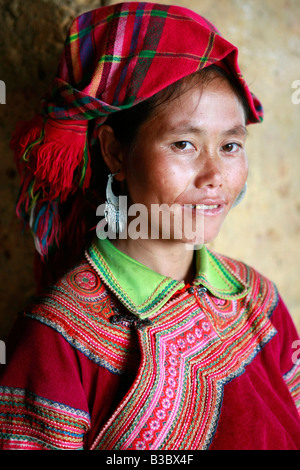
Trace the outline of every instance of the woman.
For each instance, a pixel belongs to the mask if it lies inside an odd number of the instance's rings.
[[[262,120],[261,104],[250,92],[239,71],[236,48],[222,38],[207,20],[184,8],[151,4],[127,3],[98,9],[80,16],[71,26],[56,79],[44,101],[43,114],[17,133],[13,143],[23,177],[17,209],[33,230],[37,249],[48,271],[55,267],[56,282],[28,308],[17,322],[1,378],[1,444],[3,449],[145,449],[154,450],[233,449],[300,449],[299,390],[299,366],[294,359],[293,345],[297,337],[296,330],[274,284],[244,264],[209,251],[204,245],[216,237],[229,210],[241,200],[245,191],[248,168],[245,150],[246,125]],[[85,243],[87,247],[83,258],[62,277],[59,272],[79,256]],[[121,196],[126,197],[127,207],[121,204]],[[105,213],[104,225],[97,216]],[[167,220],[168,236],[163,225]],[[58,256],[65,255],[64,265]]]

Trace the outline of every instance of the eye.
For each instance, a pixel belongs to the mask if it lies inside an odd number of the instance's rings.
[[[172,144],[176,149],[181,150],[190,150],[195,148],[193,144],[187,141],[179,141]]]
[[[228,153],[233,153],[241,149],[243,147],[240,144],[236,143],[228,143],[222,147],[222,150]]]

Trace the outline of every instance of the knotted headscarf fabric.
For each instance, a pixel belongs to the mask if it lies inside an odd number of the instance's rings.
[[[62,231],[59,207],[79,190],[83,191],[89,187],[91,175],[90,150],[95,140],[95,134],[88,131],[90,122],[94,120],[99,127],[110,114],[129,108],[150,97],[175,82],[212,64],[220,64],[237,77],[240,82],[250,109],[248,124],[261,121],[263,116],[261,104],[250,91],[239,69],[237,48],[224,39],[209,21],[188,9],[160,4],[128,2],[100,8],[83,14],[74,20],[68,33],[57,72],[47,94],[42,98],[42,111],[29,122],[19,126],[12,140],[12,146],[21,176],[21,187],[17,205],[17,213],[33,231],[37,250],[43,258],[48,256],[49,247],[59,246]]]

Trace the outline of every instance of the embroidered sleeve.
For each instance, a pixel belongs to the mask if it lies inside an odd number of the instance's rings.
[[[45,399],[23,389],[3,386],[0,389],[0,448],[3,450],[15,450],[19,449],[34,450],[43,450],[47,449],[51,450],[60,449],[78,450],[83,448],[83,438],[85,433],[89,427],[89,415],[83,411],[72,408],[68,406]]]
[[[285,381],[294,400],[300,417],[300,360],[297,361],[297,362],[288,373],[284,375],[284,377]]]
[[[277,330],[278,334],[280,365],[282,375],[298,410],[300,416],[300,343],[299,336],[291,316],[286,306],[280,297],[278,306],[272,318],[272,322]]]
[[[83,369],[76,351],[55,331],[39,322],[23,317],[18,321],[10,339],[7,343],[7,353],[6,364],[1,365],[0,384],[0,449],[30,449],[34,450],[49,449],[80,449],[84,447],[84,439],[91,426],[91,422],[87,397],[82,382]]]

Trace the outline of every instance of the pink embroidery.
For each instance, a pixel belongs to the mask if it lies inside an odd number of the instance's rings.
[[[83,271],[76,274],[75,279],[74,279],[78,286],[86,290],[90,290],[94,289],[97,283],[97,279],[95,275],[90,271]]]
[[[215,297],[212,297],[212,299],[216,305],[220,306],[224,306],[226,302],[226,300]]]
[[[165,345],[166,350],[165,357],[165,378],[163,386],[160,390],[155,407],[142,428],[133,441],[130,448],[148,450],[158,445],[157,441],[160,440],[165,428],[167,422],[171,420],[172,413],[175,413],[178,405],[178,391],[180,388],[180,384],[183,380],[182,375],[184,367],[182,368],[183,363],[188,355],[190,349],[201,348],[215,335],[214,331],[211,326],[202,313],[201,313],[196,322],[191,322],[188,328],[180,333],[177,338],[166,340]]]

